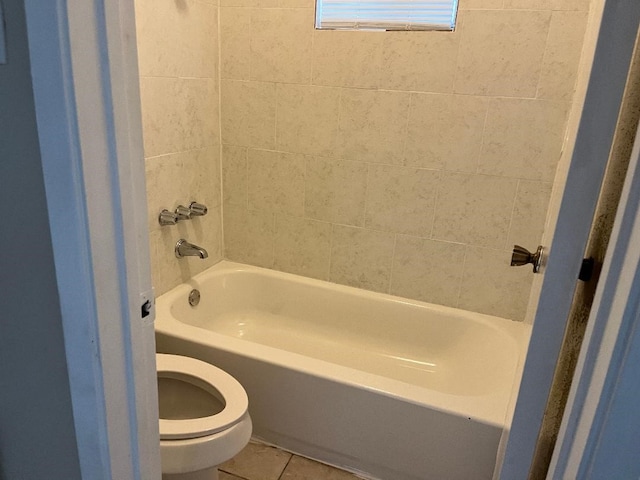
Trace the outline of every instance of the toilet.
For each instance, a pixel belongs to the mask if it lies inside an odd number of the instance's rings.
[[[239,382],[226,372],[208,363],[189,357],[166,354],[156,354],[160,417],[159,421],[162,480],[218,480],[218,465],[232,458],[246,446],[252,433],[252,425],[248,410],[247,394]]]

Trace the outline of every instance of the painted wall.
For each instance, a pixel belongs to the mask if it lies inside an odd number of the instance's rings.
[[[540,240],[556,164],[559,158],[587,19],[588,0],[461,0],[456,32],[353,32],[317,31],[313,29],[314,0],[220,0],[221,96],[225,255],[229,259],[407,297],[520,320],[524,319],[532,277],[531,269],[508,267],[514,242],[535,250]]]
[[[172,0],[164,2],[149,0],[135,0],[145,159],[147,175],[148,207],[153,285],[157,296],[222,259],[222,248],[220,180],[218,47],[217,42],[218,8],[216,2],[201,0]],[[172,211],[180,204],[188,206],[194,200],[209,206],[209,213],[205,216],[171,226],[159,227],[158,214],[165,208]],[[178,260],[174,254],[174,245],[181,237],[208,250],[209,258],[205,261],[192,257]]]
[[[0,242],[5,246],[0,253],[0,361],[0,480],[54,478],[81,479],[74,426],[61,318],[36,124],[23,2],[19,0],[3,0],[7,33],[8,63],[0,67],[0,201],[11,213],[4,216],[0,230]]]

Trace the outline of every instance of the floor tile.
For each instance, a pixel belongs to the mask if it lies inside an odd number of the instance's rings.
[[[292,456],[290,453],[266,445],[250,442],[241,452],[232,459],[219,466],[219,470],[234,475],[241,477],[247,480],[278,480]]]
[[[356,480],[359,478],[354,475],[345,471],[317,462],[298,456],[293,456],[280,478],[282,480]]]
[[[236,475],[229,474],[225,472],[219,471],[219,475],[218,480],[245,480],[240,477],[234,476]]]

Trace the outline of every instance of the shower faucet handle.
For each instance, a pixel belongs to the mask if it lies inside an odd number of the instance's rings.
[[[178,220],[179,220],[178,215],[166,209],[165,209],[163,210],[162,210],[159,216],[159,222],[161,226],[173,225],[177,224]]]
[[[203,216],[207,214],[208,210],[208,208],[203,204],[198,203],[196,202],[192,202],[189,207],[190,212],[191,216]]]
[[[175,209],[175,213],[179,221],[180,220],[186,220],[190,219],[191,215],[191,209],[182,205],[180,205]]]
[[[538,245],[536,252],[534,253],[529,252],[526,248],[518,245],[514,245],[510,266],[521,266],[529,264],[533,264],[533,273],[539,273],[542,261],[543,251],[543,247]]]

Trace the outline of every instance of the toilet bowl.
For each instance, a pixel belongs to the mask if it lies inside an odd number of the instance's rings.
[[[217,480],[217,465],[230,459],[246,446],[251,436],[252,425],[248,410],[248,400],[245,390],[231,375],[212,365],[193,358],[176,355],[156,354],[156,360],[158,376],[160,448],[163,480]]]

